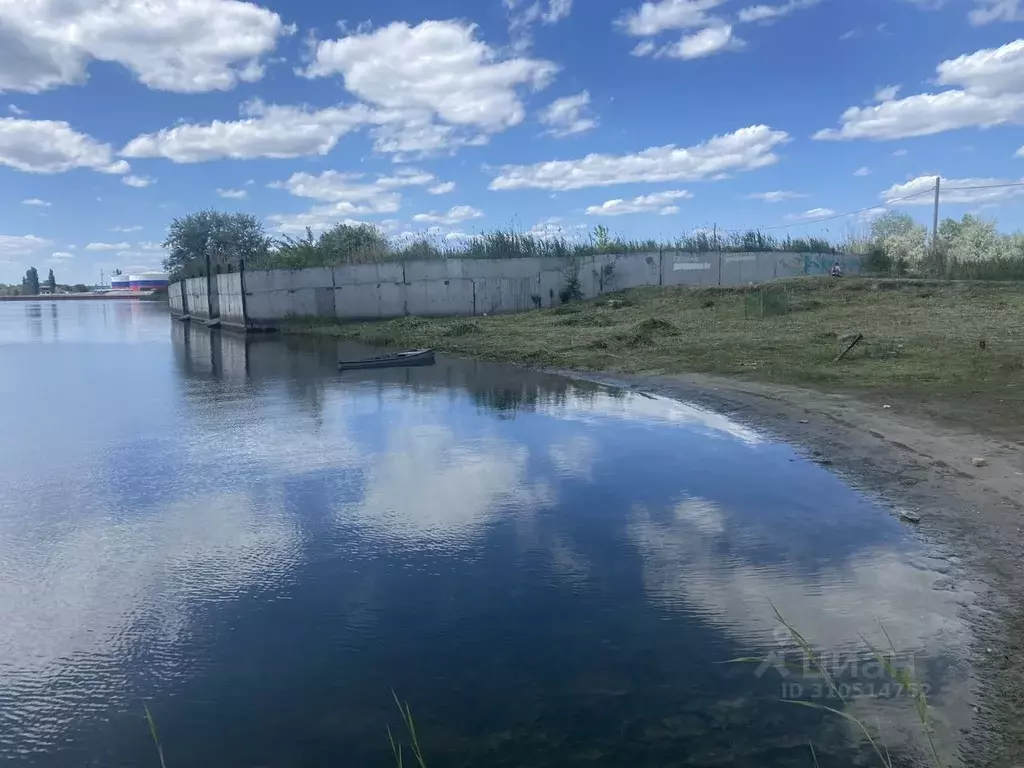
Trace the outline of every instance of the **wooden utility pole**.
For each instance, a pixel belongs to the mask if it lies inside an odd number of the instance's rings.
[[[941,177],[937,176],[935,182],[935,196],[934,201],[933,224],[932,252],[933,258],[937,258],[938,254],[938,246],[937,233],[939,221],[939,213],[940,191]]]

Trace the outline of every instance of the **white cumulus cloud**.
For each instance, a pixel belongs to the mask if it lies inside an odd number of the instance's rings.
[[[499,175],[490,184],[491,190],[528,189],[568,190],[628,183],[648,183],[703,180],[730,172],[751,170],[777,163],[778,157],[773,151],[790,139],[788,134],[762,125],[756,125],[713,138],[701,144],[686,148],[668,145],[626,155],[591,154],[577,160],[543,162],[532,165],[502,167]]]
[[[587,229],[587,224],[569,225],[560,217],[550,217],[537,223],[528,230],[526,234],[539,239],[546,240],[580,240]]]
[[[85,83],[90,61],[117,63],[131,71],[142,84],[154,89],[187,93],[228,90],[241,81],[255,81],[263,76],[262,58],[275,48],[278,38],[295,30],[284,25],[277,14],[258,5],[237,0],[163,0],[158,5],[144,0],[78,0],[63,2],[0,2],[0,89],[36,93],[59,86]]]
[[[674,203],[678,201],[692,198],[693,194],[686,190],[677,190],[657,193],[637,197],[631,200],[617,199],[607,201],[599,205],[591,206],[586,209],[586,214],[596,216],[614,216],[655,212],[661,215],[669,215],[677,213],[679,209]]]
[[[679,41],[658,50],[656,55],[687,60],[701,58],[728,51],[740,51],[747,45],[745,41],[735,36],[731,25],[723,24],[709,27],[691,35],[684,35]]]
[[[49,207],[52,205],[50,202],[37,198],[29,198],[21,201],[23,205],[37,206],[42,207]]]
[[[351,93],[380,110],[374,118],[387,129],[377,138],[382,151],[415,151],[415,147],[396,148],[395,132],[401,138],[406,124],[427,137],[406,144],[427,143],[428,149],[481,140],[476,134],[497,133],[522,122],[526,114],[519,90],[540,90],[548,84],[559,69],[553,62],[521,56],[506,57],[478,38],[476,25],[454,21],[427,21],[415,26],[399,21],[374,31],[316,43],[310,65],[300,73],[310,78],[340,75]]]
[[[745,23],[759,22],[764,23],[769,23],[803,9],[814,7],[819,4],[821,0],[791,0],[781,5],[769,5],[761,4],[745,8],[739,11],[738,16],[739,21]]]
[[[380,176],[370,181],[361,173],[329,171],[316,175],[303,172],[293,174],[287,180],[271,183],[269,187],[288,191],[291,195],[318,201],[317,205],[307,211],[296,214],[276,214],[268,218],[282,233],[302,233],[308,227],[316,231],[322,231],[338,223],[364,223],[351,217],[396,213],[401,208],[402,196],[398,189],[414,186],[437,188],[447,186],[438,182],[434,175],[415,168],[400,168],[389,176]]]
[[[715,20],[708,12],[724,4],[727,0],[660,0],[656,2],[644,2],[639,9],[627,13],[616,22],[617,27],[627,34],[634,36],[654,36],[664,31],[704,27]]]
[[[854,171],[853,175],[859,177],[864,177],[869,175],[872,173],[871,169],[865,166],[863,166]]]
[[[271,188],[284,189],[294,196],[313,199],[336,204],[335,214],[347,216],[362,214],[392,213],[399,210],[402,195],[381,184],[363,182],[361,174],[332,171],[326,171],[318,175],[302,172],[294,174],[286,180],[269,184]]]
[[[134,158],[164,157],[178,163],[194,163],[219,159],[292,158],[308,155],[324,155],[334,148],[341,137],[366,123],[370,111],[360,105],[313,110],[307,107],[268,105],[258,100],[243,104],[242,118],[235,121],[215,120],[206,124],[182,124],[153,133],[140,135],[130,141],[121,152],[122,156]]]
[[[991,202],[997,202],[1024,194],[1024,180],[1011,180],[995,178],[972,178],[950,179],[942,177],[940,187],[940,202],[944,204],[975,204]],[[918,177],[903,184],[896,184],[879,194],[887,204],[932,206],[935,198],[930,194],[935,188],[935,175]],[[899,199],[912,195],[916,195],[907,201]]]
[[[151,177],[135,175],[128,175],[122,178],[122,183],[135,188],[145,188],[156,183],[157,180]]]
[[[449,181],[447,182],[439,183],[428,188],[428,193],[432,195],[440,195],[447,194],[455,190],[456,186],[455,182]]]
[[[53,245],[52,241],[33,235],[25,235],[17,236],[0,234],[0,257],[12,257],[27,256],[36,253],[43,247]]]
[[[557,138],[561,138],[588,131],[597,126],[597,120],[588,114],[591,98],[588,90],[576,95],[559,99],[553,102],[540,113],[540,122],[550,127],[547,133]]]
[[[18,118],[0,118],[0,165],[6,165],[20,171],[47,174],[59,173],[78,168],[87,168],[104,173],[123,174],[131,170],[124,160],[114,160],[112,146],[97,141],[88,135],[77,132],[66,121],[34,120]]]
[[[799,213],[787,215],[786,219],[790,221],[799,222],[813,222],[814,220],[831,217],[837,213],[833,210],[828,208],[818,207]]]
[[[514,0],[504,0],[503,4],[507,10],[509,21],[509,33],[513,41],[513,49],[521,51],[528,49],[532,43],[530,31],[532,27],[539,22],[545,25],[552,25],[568,17],[572,13],[573,0]]]
[[[122,251],[130,248],[130,244],[125,242],[117,243],[91,242],[85,246],[85,250],[92,251]]]
[[[757,193],[752,193],[746,196],[747,199],[760,200],[766,203],[778,203],[790,200],[805,198],[806,194],[783,190],[772,191]]]
[[[227,199],[245,199],[248,195],[247,191],[243,189],[241,190],[217,188],[216,193],[221,197]]]
[[[935,83],[941,86],[953,86],[947,91],[917,94],[900,99],[893,99],[868,107],[851,107],[842,114],[839,129],[824,129],[815,134],[814,138],[826,140],[872,139],[882,140],[929,135],[956,129],[1024,122],[1024,39],[1019,39],[995,49],[984,49],[939,63]]]
[[[338,39],[311,43],[310,64],[298,73],[310,78],[340,76],[346,87],[360,102],[317,109],[301,105],[268,105],[256,99],[245,104],[239,120],[217,120],[204,124],[186,123],[136,137],[121,151],[124,157],[164,157],[180,163],[219,159],[286,158],[329,153],[348,132],[368,128],[377,152],[397,154],[400,158],[454,151],[457,147],[487,144],[490,136],[523,122],[526,109],[520,94],[545,87],[559,69],[553,62],[516,55],[506,56],[477,38],[477,26],[455,21],[426,21],[414,27],[401,21],[370,32],[365,29]]]
[[[969,18],[972,25],[981,26],[995,22],[1017,22],[1024,21],[1024,4],[1019,0],[978,0],[976,7],[970,12]]]
[[[448,212],[442,213],[433,212],[417,214],[413,217],[414,222],[450,226],[461,223],[468,220],[480,218],[484,216],[483,212],[477,209],[467,205],[459,205],[451,208]]]
[[[878,102],[883,102],[890,101],[896,98],[901,87],[898,85],[891,85],[878,88],[875,93],[874,100]]]

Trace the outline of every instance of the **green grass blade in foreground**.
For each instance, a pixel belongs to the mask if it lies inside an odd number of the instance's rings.
[[[411,710],[407,702],[403,704],[392,689],[392,694],[400,713],[410,739],[410,747],[417,764],[420,768],[426,768],[425,760],[419,745]],[[401,749],[400,744],[397,751],[395,749],[395,743],[393,739],[391,741],[393,753],[395,753],[398,767],[401,768]],[[390,728],[388,730],[389,734],[389,738],[391,738]]]
[[[806,672],[804,666],[793,662],[772,659],[767,657],[740,657],[732,659],[716,662],[718,664],[729,664],[744,663],[769,664],[773,666],[782,666],[797,672]]]
[[[825,679],[834,695],[841,701],[845,702],[833,678],[826,668],[823,662],[806,639],[793,627],[786,621],[773,602],[769,599],[768,601],[772,608],[778,620],[784,625],[801,647],[806,655],[814,664],[823,678]]]
[[[866,737],[885,768],[893,768],[891,761],[887,759],[863,722],[857,718],[843,711],[813,702],[795,700],[779,699],[785,703],[829,712],[856,724],[862,731]]]
[[[143,704],[145,715],[151,735],[157,750],[161,768],[166,768],[166,766],[162,746],[159,739],[155,723],[147,706]]]
[[[929,720],[927,697],[923,686],[916,681],[908,669],[896,669],[887,658],[865,637],[861,635],[863,641],[891,678],[902,685],[913,697],[917,714],[929,743],[930,748],[935,765],[941,768],[942,764],[935,745]],[[895,658],[896,653],[894,645],[883,625],[878,622],[888,642]]]
[[[389,726],[386,726],[389,740],[393,755],[394,756],[397,768],[403,768],[403,757],[401,747],[401,745],[396,744]]]

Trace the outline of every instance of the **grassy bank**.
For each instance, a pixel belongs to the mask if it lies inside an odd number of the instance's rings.
[[[1009,415],[1024,422],[1024,285],[1017,283],[953,283],[846,278],[838,281],[805,278],[772,283],[761,289],[726,289],[640,288],[580,303],[515,315],[453,319],[404,318],[385,322],[339,325],[296,323],[289,331],[333,335],[387,347],[425,347],[492,360],[532,365],[629,374],[706,373],[809,386],[831,391],[855,391],[911,399],[953,398],[985,408],[984,413]],[[850,333],[865,337],[839,362],[833,362],[848,344]]]

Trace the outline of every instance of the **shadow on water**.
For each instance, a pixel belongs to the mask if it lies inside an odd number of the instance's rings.
[[[170,765],[267,766],[388,765],[385,723],[396,723],[392,688],[411,703],[429,765],[810,766],[809,740],[823,766],[873,765],[873,752],[847,721],[779,701],[786,696],[836,705],[814,680],[773,665],[722,664],[729,659],[752,656],[799,661],[799,649],[776,620],[769,599],[830,661],[851,693],[845,710],[878,725],[898,764],[922,753],[912,703],[884,686],[858,634],[877,640],[881,620],[901,654],[929,686],[944,751],[954,754],[971,678],[958,650],[970,640],[948,563],[908,536],[884,508],[788,448],[720,415],[681,403],[495,364],[439,357],[436,367],[338,373],[335,362],[373,351],[330,340],[244,337],[171,323],[170,343],[112,347],[109,357],[134,354],[149,366],[124,382],[98,366],[92,370],[123,428],[106,431],[98,421],[80,454],[49,448],[56,471],[76,478],[73,495],[25,467],[7,501],[31,510],[32,518],[0,516],[0,601],[11,622],[0,628],[0,756],[28,765],[144,765],[154,760],[138,701],[149,700]],[[88,320],[117,338],[152,338],[123,325],[156,322],[147,317],[101,318],[97,309]],[[47,505],[32,502],[32,487],[47,490]]]

